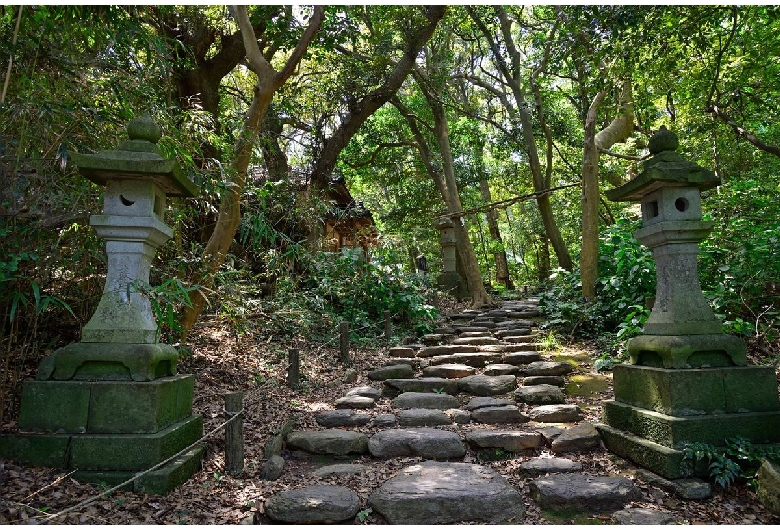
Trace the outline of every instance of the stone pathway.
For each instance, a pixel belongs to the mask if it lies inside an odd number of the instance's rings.
[[[535,330],[540,316],[535,299],[504,302],[500,308],[481,312],[469,310],[445,318],[434,332],[421,338],[421,344],[394,347],[378,357],[376,367],[365,375],[373,384],[352,389],[333,404],[334,408],[315,415],[321,430],[295,431],[286,428],[266,446],[266,456],[273,469],[263,475],[272,479],[284,472],[278,457],[283,443],[292,453],[346,458],[368,455],[376,459],[419,457],[423,461],[405,468],[369,495],[367,506],[393,524],[522,523],[525,503],[521,492],[490,467],[461,461],[470,449],[480,462],[515,455],[528,456],[519,468],[529,478],[532,498],[544,509],[575,509],[612,514],[612,520],[621,524],[672,523],[668,514],[644,509],[624,509],[629,502],[640,498],[640,491],[629,478],[590,475],[565,455],[602,450],[599,434],[576,404],[566,403],[565,382],[575,372],[571,364],[545,358]],[[276,523],[338,523],[354,520],[362,507],[354,491],[340,486],[323,485],[282,492],[266,500],[266,515]],[[339,464],[319,469],[318,476],[329,477],[365,471],[365,465]],[[393,413],[372,413],[381,400],[387,400]],[[351,429],[359,427],[377,429],[371,437]],[[267,447],[274,447],[272,459]]]

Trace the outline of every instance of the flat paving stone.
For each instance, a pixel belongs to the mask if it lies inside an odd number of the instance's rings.
[[[357,413],[351,409],[338,409],[319,412],[315,415],[315,421],[320,425],[327,428],[365,426],[371,421],[371,415],[364,413]]]
[[[468,337],[455,339],[452,341],[452,345],[469,345],[473,346],[490,345],[498,344],[501,342],[497,338],[490,336],[485,336],[481,337]]]
[[[515,406],[515,403],[506,399],[499,399],[491,397],[474,397],[464,406],[464,410],[471,411],[481,408],[490,407],[511,406]]]
[[[414,370],[409,364],[395,364],[378,368],[367,373],[368,380],[381,381],[388,379],[401,379],[411,377],[414,375]]]
[[[346,396],[359,396],[368,397],[376,400],[381,397],[381,389],[371,386],[361,386],[352,389],[347,392]]]
[[[421,525],[471,523],[497,524],[502,523],[522,524],[524,512],[522,496],[502,477],[491,469],[480,465],[463,463],[422,462],[406,468],[386,482],[369,497],[368,504],[390,524]]]
[[[376,403],[374,399],[358,395],[354,395],[350,396],[345,396],[336,400],[334,406],[338,409],[369,409],[374,407]]]
[[[344,487],[324,485],[316,485],[309,487],[281,492],[272,496],[265,501],[265,513],[273,521],[294,524],[330,524],[343,522],[355,518],[361,506],[361,501],[355,492]]]
[[[319,477],[340,476],[358,474],[367,470],[368,466],[360,464],[334,464],[332,465],[327,465],[315,470],[310,474],[313,476]]]
[[[552,385],[556,386],[561,387],[565,386],[566,382],[564,376],[529,376],[523,378],[522,382],[523,386],[548,385]]]
[[[394,397],[404,392],[442,392],[454,395],[458,393],[458,380],[432,377],[424,377],[422,378],[400,379],[388,379],[383,382],[385,386],[383,390],[383,395],[390,397]]]
[[[537,457],[521,463],[519,467],[522,471],[528,475],[535,476],[557,473],[572,473],[582,471],[583,467],[581,463],[564,458],[556,457]]]
[[[525,376],[547,376],[551,375],[560,376],[565,375],[573,371],[572,366],[568,363],[564,362],[546,361],[539,361],[528,364],[522,369]]]
[[[512,375],[501,375],[497,376],[479,375],[474,375],[462,378],[457,381],[458,389],[463,392],[478,396],[489,396],[505,394],[515,389],[517,385],[517,378]]]
[[[447,394],[442,394],[427,392],[405,392],[392,400],[391,404],[394,408],[405,409],[432,409],[445,410],[460,407],[459,400],[454,396]]]
[[[543,440],[541,434],[536,432],[512,431],[476,430],[466,434],[465,438],[467,443],[474,449],[501,449],[510,452],[519,452],[538,449],[541,445]]]
[[[542,385],[524,386],[519,387],[515,390],[514,395],[516,401],[528,404],[535,405],[561,404],[565,402],[565,395],[560,387],[551,385],[541,384]]]
[[[415,356],[415,349],[408,347],[399,346],[397,347],[391,347],[388,351],[388,355],[392,357],[397,357],[410,358]]]
[[[573,423],[582,420],[583,416],[581,411],[577,405],[569,404],[561,404],[559,405],[544,405],[533,408],[528,411],[528,416],[534,421],[544,423]]]
[[[672,524],[675,520],[674,516],[668,513],[646,508],[630,508],[614,512],[611,517],[617,525],[667,525]]]
[[[517,366],[510,364],[499,363],[486,366],[484,371],[484,375],[492,376],[505,375],[515,375],[519,372],[519,368]]]
[[[588,422],[584,422],[580,424],[567,429],[551,443],[551,448],[552,452],[558,454],[566,452],[586,452],[601,448],[601,439],[599,434],[594,425]]]
[[[368,442],[368,448],[371,455],[376,458],[391,458],[405,456],[418,456],[428,459],[444,460],[462,458],[466,452],[466,448],[459,435],[453,432],[434,428],[417,428],[415,429],[390,429],[381,431],[373,435]]]
[[[465,377],[476,373],[476,368],[462,364],[451,364],[442,364],[429,366],[423,369],[423,376],[428,377],[438,377],[452,379]]]
[[[470,353],[458,353],[449,355],[430,357],[430,366],[445,364],[461,364],[477,368],[481,368],[485,366],[489,363],[500,362],[502,355],[500,352],[474,352]]]
[[[442,410],[430,409],[406,409],[400,411],[396,414],[399,427],[430,427],[448,425],[452,425],[452,418]]]
[[[471,345],[440,345],[438,346],[430,346],[420,349],[416,354],[417,357],[434,357],[444,355],[450,355],[458,353],[474,353],[478,351],[478,347]]]
[[[294,431],[288,434],[286,439],[288,447],[305,451],[314,454],[333,455],[364,454],[368,452],[368,437],[364,434],[357,432],[338,429],[329,429],[320,431]]]
[[[503,354],[502,359],[503,363],[521,366],[528,365],[535,362],[537,362],[542,358],[538,352],[523,351],[521,352],[507,352]]]
[[[472,421],[479,423],[494,424],[519,423],[524,423],[529,421],[529,417],[523,414],[517,406],[512,405],[510,406],[492,406],[479,408],[471,412]]]
[[[613,477],[591,476],[579,474],[558,474],[535,479],[530,484],[532,495],[542,508],[563,509],[579,509],[595,511],[604,511],[623,508],[626,504],[640,497],[640,492],[630,479],[623,477]]]

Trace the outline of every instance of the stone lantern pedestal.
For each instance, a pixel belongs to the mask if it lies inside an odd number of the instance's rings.
[[[697,269],[698,243],[710,233],[713,223],[702,220],[700,192],[718,185],[720,180],[712,173],[690,162],[675,152],[678,145],[677,136],[663,128],[650,141],[651,158],[645,162],[644,171],[629,183],[606,192],[612,201],[636,201],[641,203],[643,227],[634,234],[637,239],[652,250],[657,270],[657,288],[654,306],[644,328],[644,334],[630,340],[627,347],[631,364],[615,366],[613,371],[615,399],[604,404],[603,424],[599,429],[608,449],[670,479],[683,478],[682,451],[686,444],[697,442],[723,446],[726,439],[741,436],[757,443],[780,442],[780,410],[774,368],[747,365],[745,344],[740,338],[724,334],[721,322],[715,317],[701,291]]]
[[[182,451],[202,436],[202,418],[192,413],[194,376],[177,374],[178,351],[172,346],[156,342],[158,329],[149,299],[141,291],[149,282],[151,264],[157,249],[174,234],[163,221],[167,196],[194,196],[199,188],[182,175],[175,161],[163,158],[156,144],[160,137],[160,128],[148,117],[133,120],[128,126],[129,138],[116,149],[92,155],[71,155],[83,176],[105,187],[103,214],[91,216],[90,223],[105,241],[108,267],[104,290],[96,312],[82,330],[82,341],[60,348],[42,362],[35,380],[24,383],[19,420],[19,434],[0,437],[0,454],[21,464],[78,470],[73,477],[85,481],[118,484]],[[199,466],[203,448],[199,446],[133,483],[134,489],[163,494],[186,480]]]
[[[448,216],[437,219],[434,225],[436,229],[440,231],[440,243],[442,251],[442,256],[443,272],[437,278],[437,286],[443,290],[451,293],[457,298],[462,300],[469,297],[469,293],[466,281],[457,271],[457,250],[453,222]]]

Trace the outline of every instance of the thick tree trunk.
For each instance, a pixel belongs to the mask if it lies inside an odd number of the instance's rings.
[[[496,276],[497,282],[503,285],[507,289],[513,289],[514,287],[510,277],[508,266],[507,258],[498,224],[498,216],[496,211],[492,209],[487,212],[488,228],[492,245],[497,245],[498,249],[493,252],[494,259],[496,267]],[[485,179],[480,182],[480,190],[483,201],[488,205],[492,202],[489,184]]]
[[[281,71],[277,72],[261,54],[245,6],[233,6],[232,11],[240,27],[250,67],[257,76],[258,80],[254,90],[253,98],[243,128],[236,141],[234,158],[225,188],[221,195],[218,218],[213,232],[204,250],[203,267],[197,282],[201,287],[210,288],[213,276],[223,264],[241,219],[240,202],[246,180],[247,169],[252,157],[255,141],[274,93],[290,77],[300,61],[305,50],[319,28],[324,17],[322,7],[316,7],[309,25]],[[180,318],[184,339],[192,328],[205,307],[207,301],[202,291],[194,291],[191,297],[192,305],[186,308]]]
[[[596,144],[596,123],[598,112],[598,108],[606,93],[602,90],[596,96],[590,106],[586,116],[582,168],[582,245],[580,259],[580,268],[583,297],[589,301],[596,297],[596,283],[598,279],[598,253],[599,221],[598,210],[600,193],[599,189],[598,172],[599,154]]]

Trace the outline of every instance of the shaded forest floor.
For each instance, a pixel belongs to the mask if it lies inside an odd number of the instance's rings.
[[[51,522],[62,524],[210,524],[269,523],[263,514],[263,501],[274,493],[314,483],[336,483],[354,490],[364,503],[372,491],[400,470],[420,458],[399,458],[381,461],[364,456],[353,461],[371,466],[368,472],[353,476],[324,479],[311,477],[312,471],[328,461],[289,459],[281,479],[271,482],[261,480],[264,444],[286,420],[294,418],[302,429],[317,428],[313,414],[331,407],[334,401],[356,385],[366,384],[365,373],[375,366],[374,360],[382,344],[353,349],[354,367],[361,376],[356,383],[344,383],[344,369],[338,362],[338,347],[306,343],[256,342],[249,333],[236,337],[217,324],[200,326],[191,341],[193,354],[181,363],[180,372],[196,375],[194,410],[204,418],[204,433],[224,422],[224,394],[238,390],[244,393],[245,472],[232,476],[224,472],[224,432],[219,432],[209,439],[201,471],[166,497],[118,491],[99,499],[87,507],[54,518]],[[780,518],[769,515],[746,485],[738,484],[725,491],[715,486],[712,498],[701,501],[684,501],[640,480],[633,465],[603,450],[591,454],[566,456],[583,463],[585,472],[597,475],[621,474],[633,478],[644,494],[643,501],[631,505],[651,508],[672,514],[678,524],[779,524]],[[59,470],[23,468],[0,460],[0,524],[39,522],[103,491],[107,487],[80,484]],[[527,479],[519,472],[518,463],[534,455],[530,453],[486,463],[510,481],[526,498],[525,524],[609,524],[609,514],[567,514],[543,512],[530,496]],[[286,387],[286,350],[292,347],[301,349],[303,388],[295,392]],[[601,403],[613,395],[610,384],[602,391],[575,398],[589,421],[600,421]],[[588,344],[564,345],[561,354],[582,359],[580,373],[588,373],[599,354]],[[379,516],[363,513],[365,524],[384,524]],[[476,456],[469,452],[463,461],[476,462]],[[362,430],[372,435],[370,427]]]

